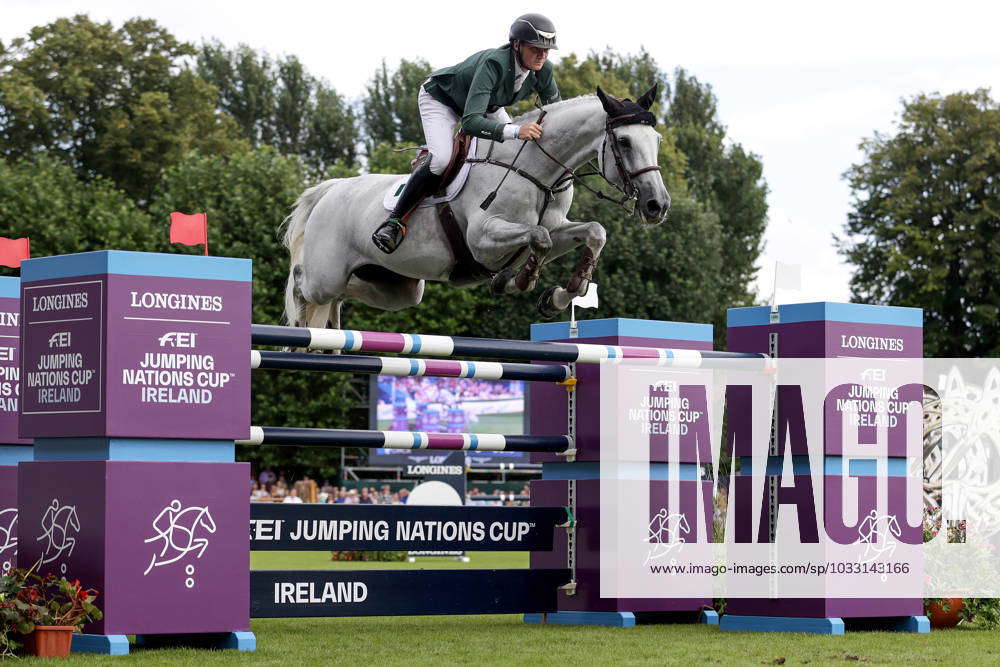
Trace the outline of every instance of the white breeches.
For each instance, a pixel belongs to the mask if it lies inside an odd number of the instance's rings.
[[[418,105],[426,142],[431,155],[430,164],[430,172],[441,176],[450,161],[455,130],[455,126],[461,122],[461,118],[451,109],[427,94],[422,85],[418,95]],[[489,119],[506,124],[510,122],[510,118],[505,109],[501,107],[496,112],[486,115]]]

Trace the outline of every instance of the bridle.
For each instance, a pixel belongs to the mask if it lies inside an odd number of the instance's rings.
[[[631,200],[638,200],[638,187],[633,183],[633,179],[642,174],[652,171],[659,171],[660,167],[656,165],[651,165],[634,170],[630,172],[626,171],[624,159],[621,153],[621,147],[615,128],[625,125],[640,124],[655,126],[655,117],[649,111],[644,111],[625,114],[613,117],[609,117],[606,123],[605,136],[602,146],[600,163],[604,180],[616,188]],[[603,165],[607,163],[604,158],[609,140],[611,145],[611,150],[622,186],[617,186],[603,174]]]
[[[639,193],[638,186],[632,181],[639,175],[661,168],[657,165],[651,165],[628,172],[615,129],[623,126],[636,124],[655,125],[655,118],[652,113],[635,105],[636,111],[607,118],[599,163],[594,166],[591,160],[577,168],[590,167],[591,171],[580,173],[569,167],[545,149],[537,139],[533,142],[545,156],[561,167],[563,171],[552,184],[548,185],[521,168],[491,157],[496,142],[491,142],[485,158],[467,158],[466,162],[472,164],[492,164],[506,169],[508,173],[512,171],[532,183],[545,194],[545,200],[539,215],[539,223],[556,195],[578,184],[598,197],[618,205],[630,215],[635,213]],[[589,186],[583,179],[592,176],[599,176],[622,195],[616,198]],[[616,184],[604,173],[605,157],[609,142],[621,185]],[[631,211],[627,205],[630,200],[633,204]]]

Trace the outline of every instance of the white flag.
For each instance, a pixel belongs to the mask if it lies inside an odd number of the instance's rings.
[[[775,288],[779,288],[795,290],[801,290],[801,265],[797,264],[788,264],[781,262],[776,262],[775,272]]]
[[[598,308],[598,284],[591,282],[586,293],[584,295],[575,297],[572,301],[572,306],[583,308]]]

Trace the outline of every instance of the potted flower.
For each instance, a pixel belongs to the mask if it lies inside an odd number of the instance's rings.
[[[69,654],[73,631],[79,630],[84,624],[101,619],[103,615],[94,603],[98,591],[83,588],[78,581],[71,581],[53,574],[38,575],[33,568],[26,570],[14,569],[0,579],[0,616],[4,637],[0,652],[11,653],[20,643],[25,653],[42,657],[65,657]]]

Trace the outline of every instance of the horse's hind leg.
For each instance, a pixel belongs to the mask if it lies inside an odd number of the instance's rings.
[[[289,280],[291,284],[286,291],[286,311],[290,310],[288,304],[289,298],[294,299],[297,316],[293,326],[316,328],[339,328],[340,320],[340,305],[343,301],[347,285],[347,277],[339,274],[322,275],[323,283],[318,285],[301,265],[296,265],[292,270]]]

